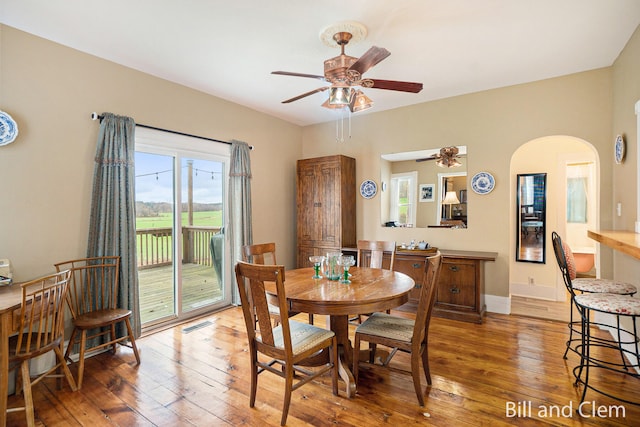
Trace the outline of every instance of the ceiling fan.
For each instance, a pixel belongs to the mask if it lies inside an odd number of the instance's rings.
[[[462,165],[458,160],[459,158],[467,156],[463,154],[459,154],[459,149],[455,146],[450,146],[448,147],[444,147],[440,149],[439,153],[433,155],[428,157],[416,159],[416,162],[420,162],[432,160],[436,160],[436,164],[441,167],[458,167]]]
[[[390,52],[384,48],[373,46],[359,58],[345,55],[345,47],[352,38],[352,33],[345,31],[341,31],[333,34],[333,39],[341,49],[340,55],[324,61],[324,75],[316,75],[283,71],[273,71],[272,74],[311,78],[316,79],[330,83],[330,86],[324,86],[283,101],[281,103],[290,103],[319,92],[329,90],[329,98],[321,105],[327,108],[340,109],[348,106],[351,112],[355,112],[370,108],[373,102],[359,89],[353,87],[381,89],[414,93],[420,92],[424,86],[420,83],[363,78],[363,74],[389,56]]]

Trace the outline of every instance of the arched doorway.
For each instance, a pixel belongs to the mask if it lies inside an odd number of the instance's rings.
[[[595,245],[587,236],[586,231],[589,227],[595,228],[598,223],[599,201],[599,158],[593,146],[585,140],[570,136],[558,135],[534,139],[522,145],[513,154],[510,165],[511,184],[510,201],[511,218],[509,279],[513,313],[554,319],[561,315],[561,320],[565,320],[564,306],[567,300],[567,293],[561,278],[553,252],[550,235],[552,231],[557,231],[577,252],[589,254],[596,260]],[[517,174],[546,173],[546,221],[545,225],[547,258],[544,263],[517,262],[515,254],[518,229],[516,218],[516,180]],[[594,274],[598,262],[594,262],[593,269],[588,269],[590,274]],[[518,305],[523,299],[527,301],[524,307]],[[566,319],[569,314],[567,304]]]

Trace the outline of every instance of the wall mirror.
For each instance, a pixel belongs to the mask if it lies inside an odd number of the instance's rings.
[[[524,262],[545,263],[546,216],[546,173],[533,173],[529,174],[517,174],[517,209],[516,252],[516,261]]]
[[[381,158],[381,216],[382,226],[391,227],[410,227],[467,228],[467,146],[456,146],[455,162],[449,162],[451,167],[437,165],[442,148],[406,152],[383,154]],[[448,192],[450,197],[445,200]]]

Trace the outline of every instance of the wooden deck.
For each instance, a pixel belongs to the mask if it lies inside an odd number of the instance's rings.
[[[174,297],[172,267],[170,265],[139,270],[140,303],[141,319],[143,325],[152,320],[174,315]],[[219,300],[222,296],[222,291],[213,267],[199,264],[182,264],[183,286],[183,311],[188,311]]]

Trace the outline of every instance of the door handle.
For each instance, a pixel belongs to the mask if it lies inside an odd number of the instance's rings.
[[[455,287],[451,288],[450,287],[450,292],[454,294],[458,294],[460,293],[460,289]]]
[[[459,267],[456,265],[454,265],[449,267],[450,271],[456,272],[459,271]]]

